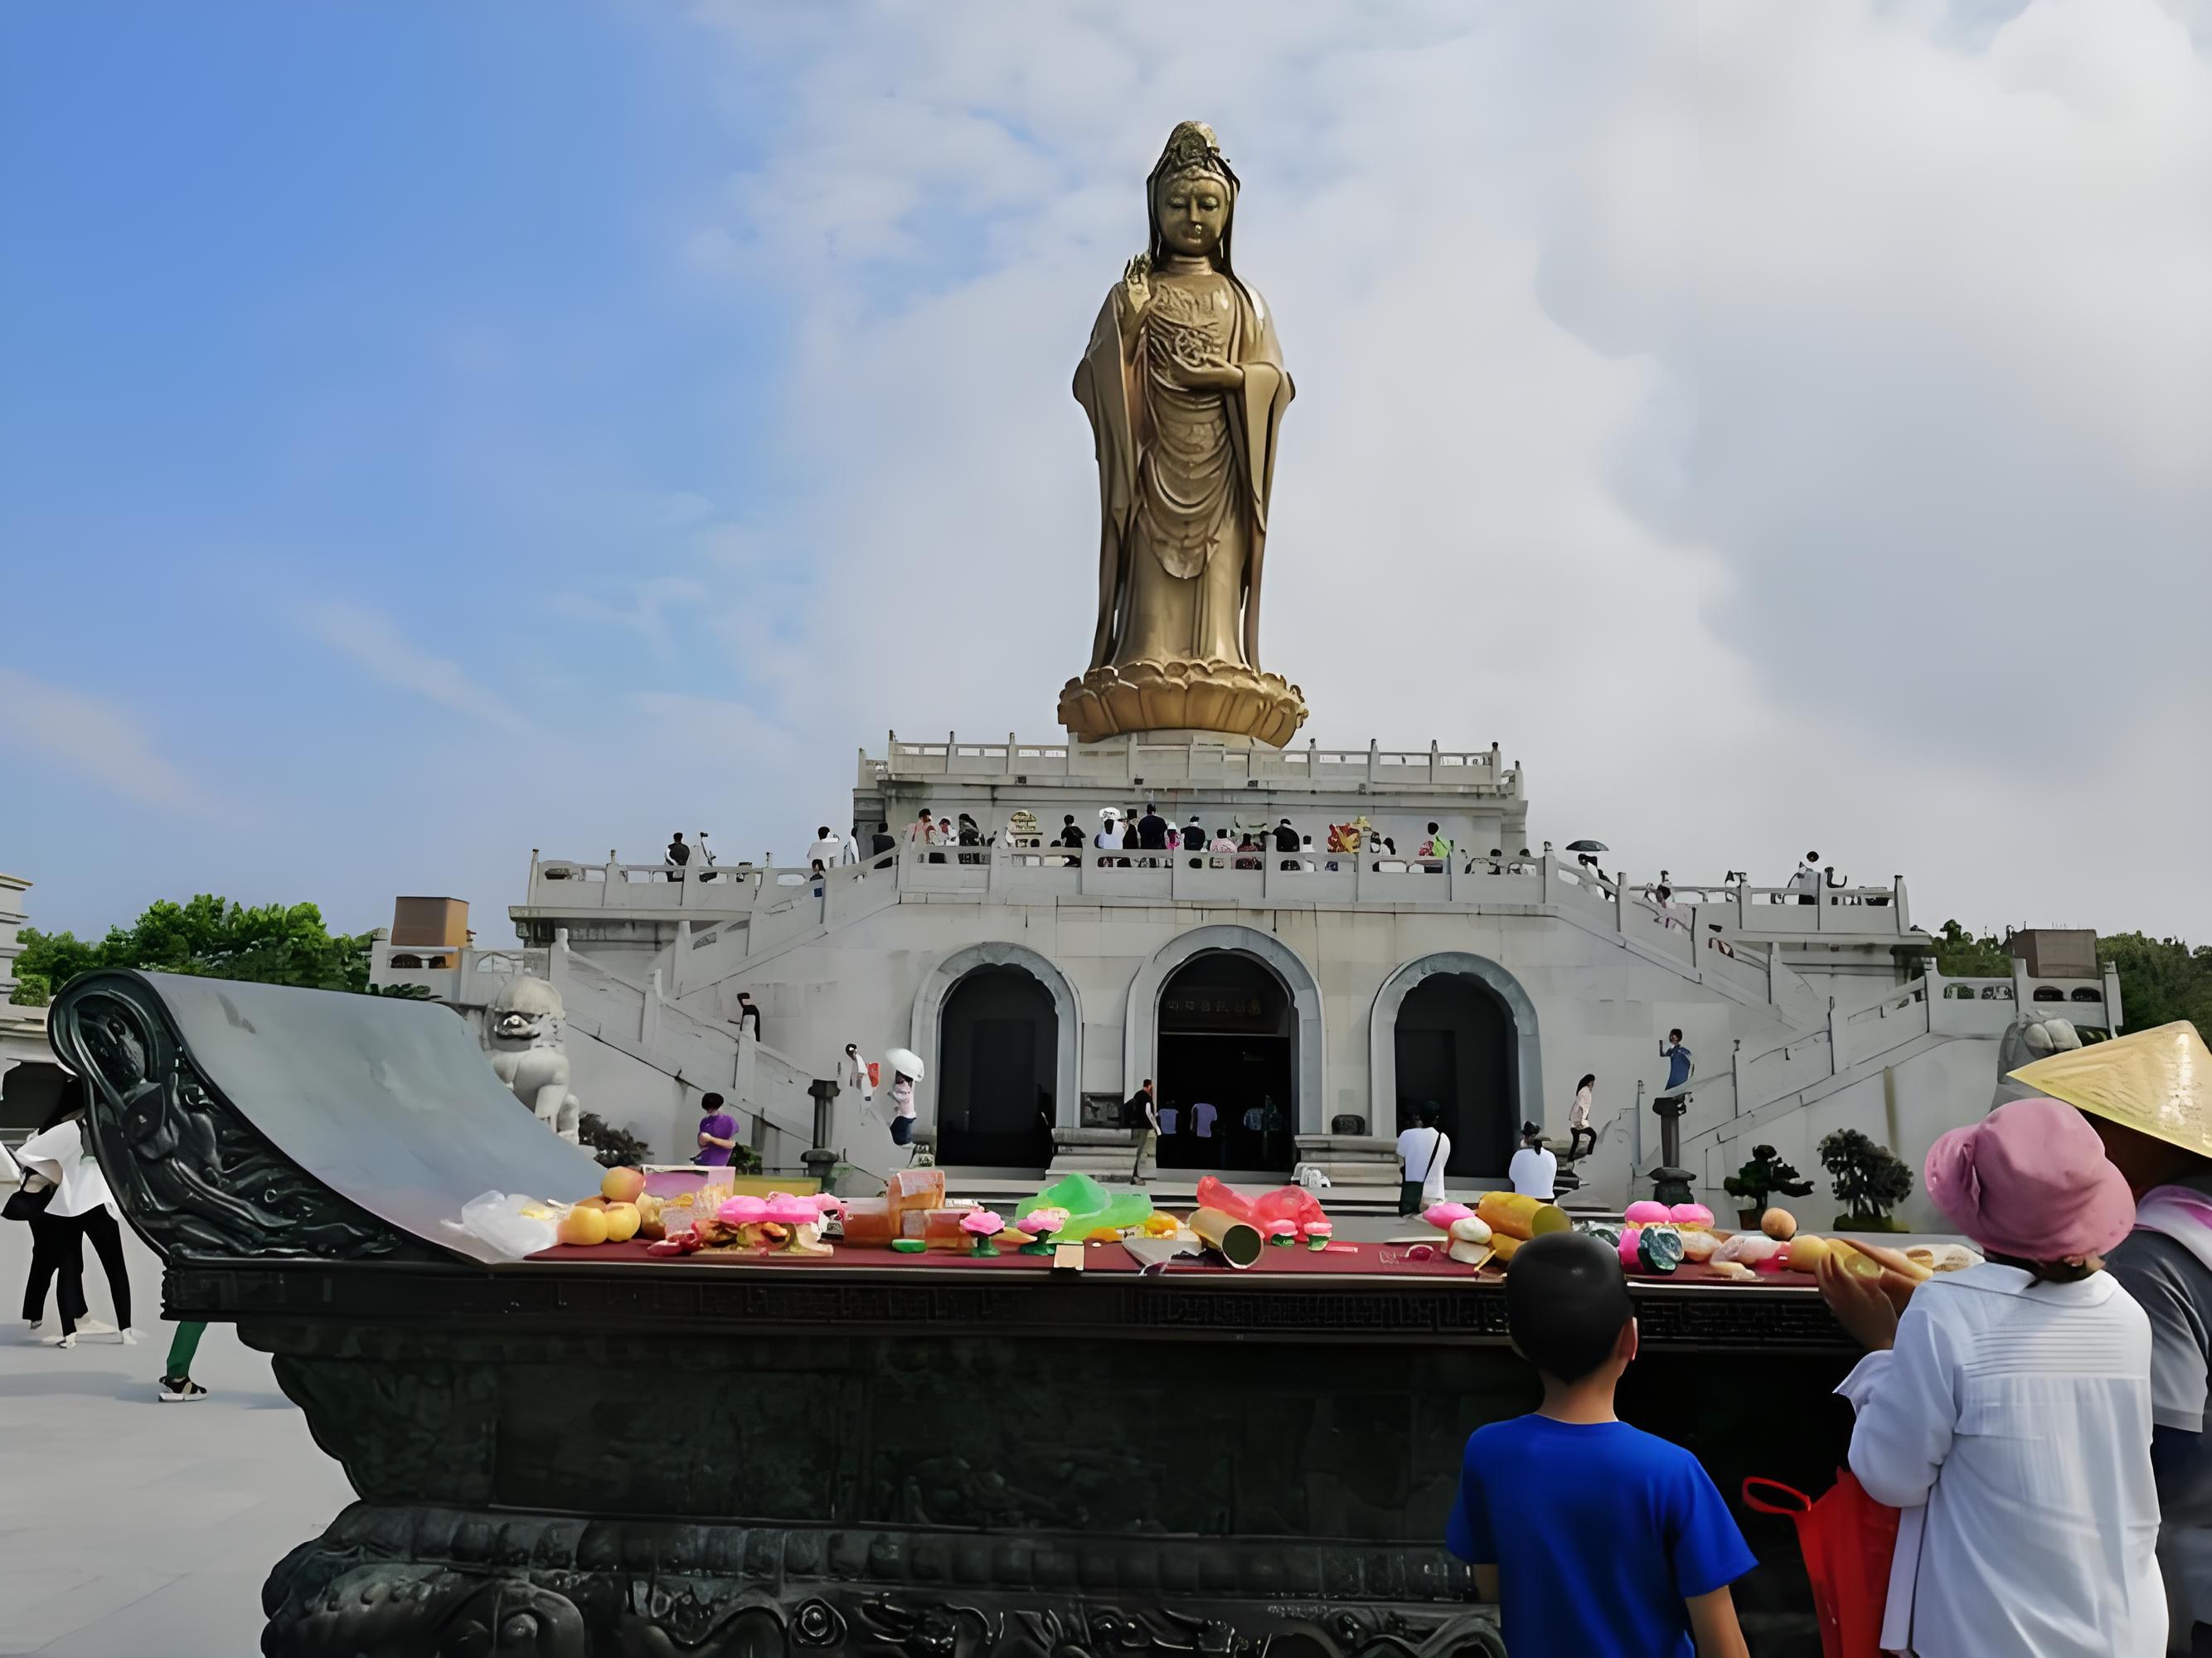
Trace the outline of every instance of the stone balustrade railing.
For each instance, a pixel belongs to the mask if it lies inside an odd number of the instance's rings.
[[[892,732],[884,758],[859,754],[859,780],[865,788],[903,780],[1064,780],[1132,789],[1170,788],[1180,784],[1238,787],[1247,784],[1364,783],[1371,786],[1467,790],[1512,798],[1522,792],[1521,768],[1504,765],[1498,747],[1473,751],[1446,750],[1433,744],[1424,750],[1323,749],[1315,743],[1294,748],[1239,748],[1199,739],[1154,743],[1135,736],[1094,744],[963,740],[950,732],[943,741],[902,741]]]

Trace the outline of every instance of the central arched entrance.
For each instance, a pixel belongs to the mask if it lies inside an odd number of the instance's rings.
[[[1489,986],[1469,973],[1442,972],[1424,978],[1407,993],[1396,1013],[1395,1034],[1397,1129],[1414,1124],[1423,1102],[1433,1101],[1441,1108],[1440,1125],[1451,1141],[1446,1172],[1454,1177],[1493,1176],[1507,1167],[1517,1141],[1517,1103],[1513,1066],[1516,1047],[1511,1016]]]
[[[1162,1169],[1286,1170],[1294,1161],[1298,1110],[1297,1020],[1291,992],[1274,971],[1255,957],[1231,948],[1196,953],[1166,978],[1158,997],[1157,1097],[1163,1114],[1158,1162]]]
[[[996,964],[975,967],[957,980],[943,1003],[939,1029],[937,1103],[938,1161],[949,1164],[1030,1169],[1048,1166],[1052,1157],[1052,1128],[1059,1105],[1055,1095],[1060,1021],[1052,993],[1022,967]]]

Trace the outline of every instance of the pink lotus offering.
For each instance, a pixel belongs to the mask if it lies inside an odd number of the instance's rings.
[[[1024,1235],[1025,1240],[1018,1253],[1034,1255],[1049,1255],[1054,1250],[1050,1236],[1067,1223],[1068,1216],[1066,1211],[1048,1208],[1037,1210],[1017,1218],[1013,1224],[1016,1230]]]
[[[1429,1206],[1423,1213],[1424,1221],[1442,1231],[1448,1232],[1454,1223],[1475,1213],[1468,1206],[1456,1202],[1441,1201]]]
[[[1629,1205],[1624,1212],[1624,1220],[1629,1226],[1640,1227],[1646,1224],[1666,1224],[1673,1223],[1674,1212],[1668,1205],[1646,1199]]]
[[[839,1197],[825,1193],[816,1196],[811,1201],[819,1213],[823,1216],[835,1212],[842,1218],[847,1212],[846,1201]]]
[[[766,1202],[764,1218],[774,1224],[791,1228],[817,1225],[822,1212],[813,1199],[785,1193],[771,1193]]]
[[[769,1201],[756,1195],[738,1195],[723,1201],[716,1211],[716,1218],[726,1224],[742,1227],[758,1224],[769,1218]]]
[[[1624,1228],[1618,1247],[1618,1254],[1624,1268],[1632,1272],[1640,1270],[1640,1256],[1639,1248],[1642,1233],[1642,1226],[1632,1225]],[[1654,1204],[1640,1204],[1632,1206],[1631,1214],[1637,1208],[1660,1208],[1664,1214],[1666,1206]]]
[[[997,1256],[1000,1252],[993,1240],[1006,1226],[1005,1218],[994,1212],[980,1207],[967,1213],[960,1222],[961,1230],[973,1240],[972,1254],[980,1257]]]
[[[1267,1223],[1263,1230],[1270,1245],[1288,1247],[1294,1242],[1297,1236],[1297,1229],[1295,1223],[1287,1219],[1278,1219]]]
[[[1674,1205],[1669,1212],[1671,1221],[1675,1226],[1710,1229],[1715,1218],[1712,1212],[1705,1206],[1692,1202]]]
[[[1310,1252],[1320,1252],[1327,1248],[1333,1235],[1333,1224],[1325,1218],[1308,1222],[1304,1230],[1304,1236]]]

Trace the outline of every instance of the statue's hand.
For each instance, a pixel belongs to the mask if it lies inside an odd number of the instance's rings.
[[[1175,372],[1177,382],[1188,390],[1233,391],[1242,388],[1244,378],[1243,367],[1235,364],[1212,364],[1196,365],[1177,364]]]
[[[1141,313],[1151,300],[1150,277],[1152,267],[1149,254],[1139,253],[1127,263],[1122,278],[1122,288],[1127,305],[1133,313]]]

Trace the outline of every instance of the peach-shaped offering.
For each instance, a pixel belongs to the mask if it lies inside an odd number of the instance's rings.
[[[1674,1205],[1669,1213],[1672,1224],[1678,1227],[1711,1228],[1714,1219],[1713,1212],[1705,1206],[1692,1202]]]
[[[1428,1206],[1423,1212],[1423,1220],[1440,1230],[1449,1232],[1453,1223],[1475,1212],[1468,1206],[1457,1202],[1440,1201]]]
[[[973,1240],[972,1254],[977,1257],[995,1256],[1001,1253],[992,1240],[1006,1227],[1005,1218],[991,1210],[978,1208],[966,1214],[960,1223],[961,1230]]]
[[[1624,1221],[1631,1226],[1672,1224],[1674,1212],[1669,1206],[1646,1199],[1629,1205],[1624,1212]]]
[[[1631,1271],[1640,1270],[1640,1259],[1641,1226],[1631,1224],[1623,1229],[1617,1248],[1619,1258],[1624,1269]],[[1658,1206],[1634,1206],[1640,1207]]]
[[[765,1219],[779,1225],[788,1227],[811,1226],[818,1224],[821,1212],[813,1199],[785,1193],[771,1193],[766,1202]]]
[[[1014,1223],[1014,1228],[1026,1238],[1018,1252],[1024,1254],[1048,1256],[1054,1252],[1050,1236],[1065,1224],[1068,1218],[1066,1212],[1054,1209],[1042,1209],[1018,1218]]]
[[[1270,1245],[1287,1247],[1293,1244],[1297,1236],[1297,1229],[1295,1223],[1287,1219],[1277,1219],[1266,1224],[1262,1230]]]
[[[1310,1252],[1320,1252],[1326,1248],[1333,1236],[1333,1223],[1326,1219],[1319,1219],[1307,1222],[1302,1233]]]
[[[716,1210],[714,1218],[724,1224],[740,1227],[757,1224],[769,1218],[769,1201],[757,1195],[736,1195],[723,1201]]]

